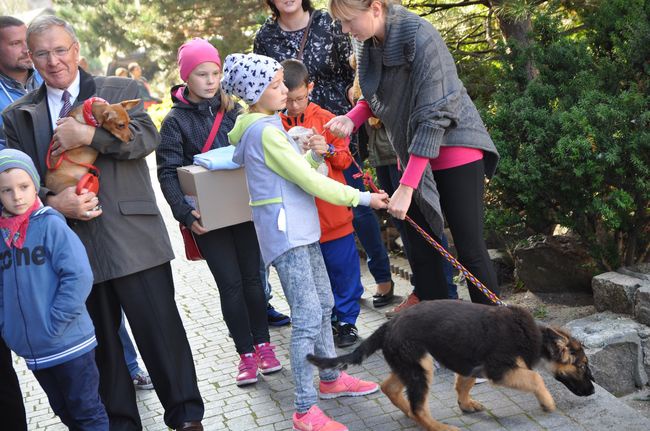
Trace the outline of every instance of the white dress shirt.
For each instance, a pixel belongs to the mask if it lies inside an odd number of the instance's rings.
[[[62,96],[65,90],[52,87],[46,84],[48,106],[50,114],[52,130],[56,129],[56,123],[59,117],[59,114],[63,106]],[[66,90],[70,93],[70,104],[73,105],[79,95],[80,89],[80,75],[77,70],[76,78]]]

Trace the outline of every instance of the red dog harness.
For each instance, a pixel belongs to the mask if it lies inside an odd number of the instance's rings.
[[[46,164],[48,169],[53,170],[58,169],[64,159],[70,162],[87,168],[88,172],[79,180],[76,186],[76,192],[79,196],[84,189],[97,194],[99,190],[99,176],[100,172],[98,168],[92,164],[84,163],[75,161],[67,157],[66,152],[63,152],[53,167],[50,162],[52,147],[54,143],[53,138],[49,146],[46,158]],[[108,104],[107,100],[97,97],[91,97],[83,102],[82,112],[85,124],[99,128],[100,124],[92,113],[92,107],[93,103],[98,102]]]

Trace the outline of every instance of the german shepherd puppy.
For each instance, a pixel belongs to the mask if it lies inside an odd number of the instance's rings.
[[[582,344],[564,330],[538,325],[528,311],[518,307],[496,307],[454,300],[438,300],[423,302],[399,313],[395,318],[385,323],[351,353],[334,358],[325,358],[308,355],[307,360],[321,368],[346,368],[348,364],[358,364],[380,348],[392,372],[381,385],[382,390],[393,404],[427,430],[443,431],[458,430],[431,418],[428,406],[428,392],[433,376],[433,356],[442,366],[456,372],[455,388],[460,409],[465,412],[475,412],[485,409],[480,403],[470,397],[469,393],[477,377],[485,377],[494,384],[533,393],[544,410],[548,412],[555,410],[555,404],[540,375],[531,368],[543,361],[551,374],[577,396],[588,396],[594,393],[593,379]],[[405,387],[408,400],[402,394]]]

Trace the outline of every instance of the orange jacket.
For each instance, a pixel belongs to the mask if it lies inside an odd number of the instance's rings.
[[[327,143],[332,144],[337,152],[332,156],[325,159],[328,169],[328,177],[346,185],[343,171],[351,165],[352,159],[349,149],[349,139],[337,138],[327,130],[323,133],[323,127],[334,115],[311,101],[304,112],[296,117],[289,117],[281,112],[280,115],[286,131],[295,126],[302,126],[308,128],[314,128],[325,137]],[[320,220],[321,232],[320,243],[326,242],[341,238],[355,231],[352,224],[353,215],[352,208],[334,205],[317,198],[315,198]]]

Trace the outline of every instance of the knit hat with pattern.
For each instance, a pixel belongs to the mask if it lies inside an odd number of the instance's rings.
[[[231,95],[235,95],[243,100],[249,105],[253,105],[258,101],[262,94],[271,82],[277,71],[282,69],[280,63],[269,57],[256,54],[241,54],[237,53],[228,55],[225,60],[221,85],[225,92]]]

